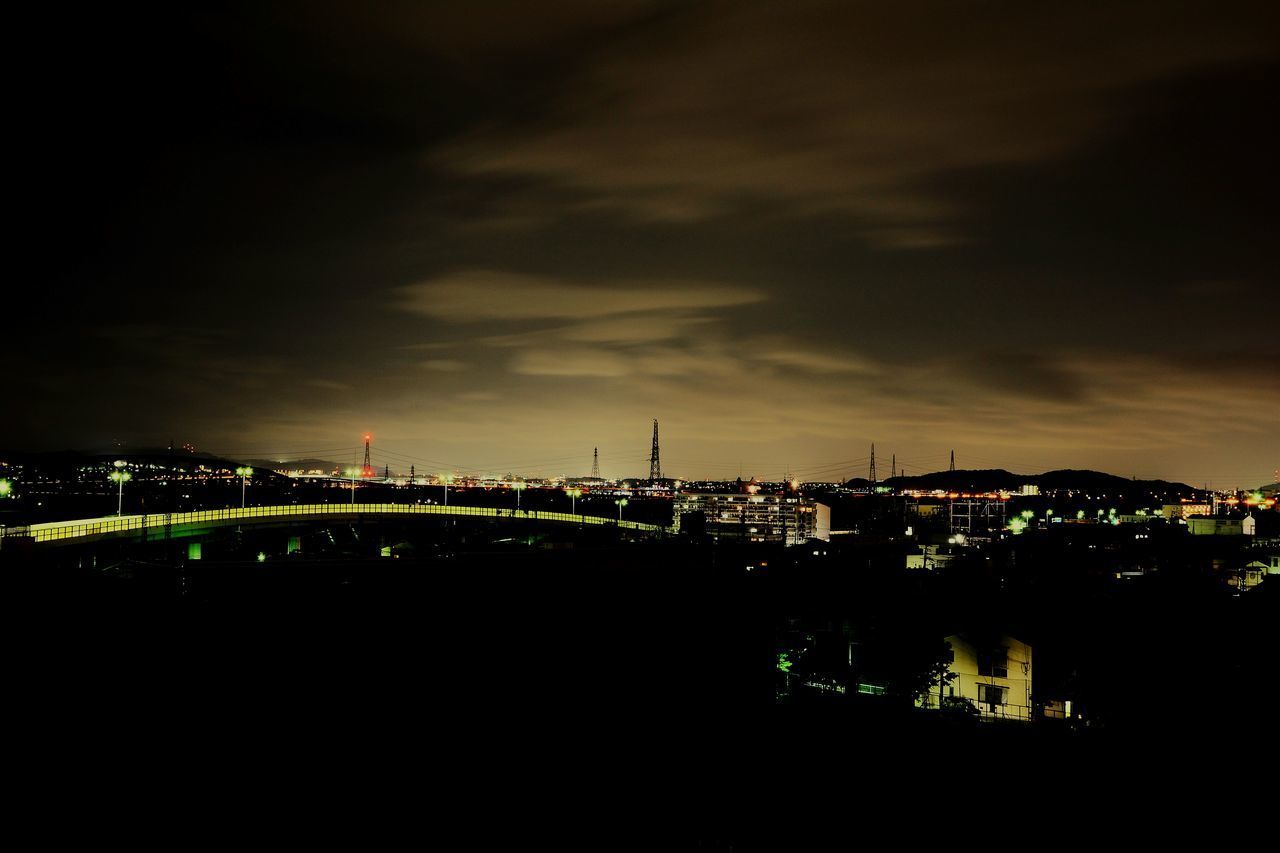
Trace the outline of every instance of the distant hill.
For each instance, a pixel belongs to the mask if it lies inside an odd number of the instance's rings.
[[[305,471],[320,470],[327,472],[340,471],[352,466],[353,463],[340,463],[332,461],[313,458],[280,461],[263,459],[251,459],[246,462],[255,468],[267,470],[301,470]]]
[[[922,475],[893,477],[882,481],[883,485],[899,489],[962,491],[1016,491],[1025,485],[1036,485],[1045,493],[1063,490],[1092,491],[1103,493],[1152,492],[1184,495],[1193,494],[1196,490],[1187,484],[1162,480],[1136,480],[1091,470],[1055,470],[1036,475],[1018,475],[1003,469],[978,469],[974,470],[940,471]],[[856,478],[847,484],[852,488],[864,488],[869,484],[866,479]]]
[[[151,463],[163,468],[173,466],[179,469],[193,469],[199,466],[215,470],[221,469],[231,471],[245,463],[241,460],[235,460],[202,451],[195,452],[176,448],[171,450],[166,447],[130,447],[122,449],[80,451],[76,450],[0,452],[0,459],[49,473],[65,474],[87,464],[109,465],[112,460],[124,459],[132,466]],[[274,465],[261,467],[260,472],[265,475],[274,469]]]

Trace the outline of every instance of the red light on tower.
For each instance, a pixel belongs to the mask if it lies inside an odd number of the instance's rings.
[[[374,475],[371,463],[371,433],[364,434],[364,459],[362,469],[362,476],[365,478],[370,478]]]

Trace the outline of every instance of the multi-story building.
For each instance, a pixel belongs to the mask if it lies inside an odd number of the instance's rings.
[[[972,706],[984,718],[1029,721],[1032,717],[1032,647],[1008,635],[983,640],[967,635],[954,635],[945,638],[951,650],[950,672],[953,676],[945,688],[944,707],[959,704]],[[939,708],[939,697],[936,689],[922,698],[919,705],[930,708]]]
[[[1208,503],[1184,503],[1175,504],[1163,504],[1162,509],[1162,515],[1167,519],[1186,519],[1194,515],[1210,516],[1214,507]]]
[[[826,505],[802,496],[783,494],[713,494],[682,492],[676,496],[675,507],[676,524],[682,524],[683,517],[700,512],[705,520],[705,530],[713,536],[755,542],[779,542],[789,545],[803,544],[810,539],[830,540],[830,508]]]

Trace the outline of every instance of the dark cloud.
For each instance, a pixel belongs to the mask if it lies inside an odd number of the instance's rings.
[[[618,447],[617,466],[643,458],[648,419],[661,417],[672,470],[688,474],[799,469],[834,475],[872,439],[924,464],[953,446],[986,460],[1085,466],[1192,479],[1269,478],[1275,441],[1255,426],[1280,419],[1273,355],[1277,305],[1274,94],[1280,73],[1278,15],[1267,3],[1074,4],[1070,7],[939,2],[908,8],[844,2],[512,2],[471,5],[288,3],[18,13],[18,151],[14,163],[18,283],[3,309],[10,394],[23,403],[4,421],[0,444],[43,446],[186,438],[216,449],[336,445],[370,428],[404,452],[468,463],[570,457],[593,445]]]

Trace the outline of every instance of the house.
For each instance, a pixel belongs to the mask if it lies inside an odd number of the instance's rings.
[[[1252,560],[1246,564],[1237,576],[1230,578],[1228,582],[1239,589],[1246,590],[1256,586],[1263,582],[1267,575],[1280,575],[1280,556],[1271,555],[1261,558]]]
[[[1012,636],[1000,635],[983,637],[975,634],[958,634],[945,638],[951,650],[949,670],[952,675],[942,701],[943,707],[966,706],[974,708],[982,718],[1030,721],[1032,717],[1032,647]],[[918,703],[923,707],[939,708],[939,697],[936,690]]]

